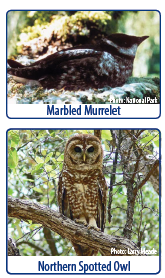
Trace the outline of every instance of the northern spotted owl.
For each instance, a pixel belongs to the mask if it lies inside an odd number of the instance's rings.
[[[63,168],[59,178],[58,191],[58,197],[59,209],[62,214],[77,222],[88,226],[88,228],[92,228],[103,231],[105,226],[106,216],[106,199],[107,185],[102,171],[103,161],[103,151],[100,140],[96,136],[89,134],[79,134],[70,138],[66,144],[64,155],[64,159]],[[81,247],[78,243],[72,242],[77,255],[86,256],[96,255],[98,251],[92,249],[88,247]]]
[[[7,72],[12,75],[16,81],[24,83],[33,83],[48,89],[52,88],[59,89],[65,88],[67,90],[76,90],[80,89],[83,90],[91,88],[101,88],[107,86],[113,87],[122,86],[130,75],[131,76],[133,68],[133,64],[138,46],[149,36],[144,36],[140,37],[117,33],[118,34],[111,34],[107,39],[103,38],[97,41],[96,44],[82,45],[60,51],[48,56],[45,58],[37,61],[30,65],[26,66],[8,58],[8,63],[11,68],[7,68]]]

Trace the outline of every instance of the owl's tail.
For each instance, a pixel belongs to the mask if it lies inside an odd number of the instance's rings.
[[[74,248],[77,255],[78,256],[96,256],[98,252],[98,250],[94,250],[88,247],[84,247],[80,245],[76,244],[72,242],[72,244]]]

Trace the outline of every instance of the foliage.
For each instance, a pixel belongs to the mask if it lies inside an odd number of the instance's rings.
[[[30,40],[38,37],[42,35],[42,31],[46,28],[52,25],[52,29],[57,39],[61,38],[62,41],[66,41],[71,35],[76,39],[77,36],[85,36],[89,37],[91,32],[92,32],[92,28],[97,28],[100,32],[108,34],[112,33],[112,31],[116,30],[117,25],[117,21],[112,21],[112,17],[110,14],[103,11],[78,11],[73,14],[69,14],[68,12],[63,11],[59,12],[51,11],[38,11],[34,12],[27,12],[27,19],[26,24],[27,26],[22,29],[22,33],[20,39],[22,42]]]
[[[53,209],[58,210],[57,197],[57,191],[58,177],[63,165],[64,153],[65,144],[69,137],[77,133],[93,133],[93,130],[8,130],[8,194],[21,199],[29,199],[47,205]],[[102,144],[104,151],[104,171],[108,186],[108,193],[107,206],[109,206],[111,185],[115,173],[115,179],[113,185],[111,211],[112,219],[110,225],[107,220],[105,233],[123,236],[123,231],[126,221],[127,199],[127,184],[124,178],[124,168],[122,155],[128,158],[128,148],[125,142],[120,147],[120,151],[118,148],[118,141],[116,136],[119,134],[119,139],[123,138],[130,142],[130,133],[136,138],[136,135],[139,131],[139,136],[134,143],[138,151],[142,150],[144,154],[144,158],[151,156],[153,160],[158,159],[159,147],[159,134],[157,130],[132,131],[120,131],[102,130]],[[32,221],[24,222],[18,219],[9,219],[9,236],[16,241],[22,255],[52,255],[52,249],[50,249],[50,244],[53,246],[55,255],[75,255],[75,254],[70,242],[51,232],[48,237],[44,228]],[[157,251],[159,248],[159,197],[153,188],[151,181],[147,181],[144,186],[140,189],[137,195],[134,210],[133,227],[132,240],[137,244],[139,240],[139,235],[141,235],[140,243],[142,247],[150,250],[154,247]],[[146,169],[141,163],[140,170],[136,174],[133,186],[144,178],[146,174]],[[135,149],[131,154],[132,160],[129,159],[129,174],[131,175],[136,163],[134,156],[136,152]],[[114,166],[115,156],[118,149],[119,153],[116,166],[116,173]],[[145,167],[151,165],[145,161]]]
[[[25,11],[9,11],[7,14],[7,32],[8,38],[7,36],[8,44],[8,55],[16,55],[18,54],[17,49],[17,44],[19,36],[19,35],[22,31],[23,26],[26,24],[26,18],[27,12]]]

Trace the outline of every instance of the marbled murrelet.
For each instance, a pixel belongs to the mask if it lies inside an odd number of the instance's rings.
[[[49,89],[54,88],[59,90],[63,88],[67,90],[83,90],[91,88],[101,88],[107,86],[113,87],[122,86],[130,75],[131,76],[133,68],[133,63],[138,46],[149,36],[137,37],[118,33],[116,34],[111,34],[108,38],[104,38],[98,41],[97,45],[84,45],[66,49],[55,53],[28,66],[25,66],[9,58],[8,63],[11,68],[6,69],[8,73],[14,76],[16,81],[24,83],[31,82]]]

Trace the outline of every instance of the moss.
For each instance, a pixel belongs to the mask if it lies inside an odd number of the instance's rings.
[[[156,77],[155,76],[152,80],[154,81],[156,85],[160,86],[160,78]]]
[[[89,24],[89,23],[93,23],[100,31],[107,34],[107,35],[111,33],[114,29],[114,25],[116,25],[116,23],[112,24],[112,16],[104,11],[80,11],[70,17],[70,21],[69,24],[72,29],[76,24],[78,28],[77,29],[78,32],[83,35],[83,31],[82,33],[83,28],[88,28]]]
[[[31,12],[33,11],[27,13],[26,25],[24,27],[21,31],[21,33],[19,36],[19,41],[17,44],[17,52],[21,54],[21,49],[23,44],[33,39],[44,35],[44,30],[50,30],[55,39],[61,40],[63,43],[67,41],[74,43],[81,43],[81,39],[79,42],[79,38],[89,38],[96,37],[101,34],[108,35],[113,32],[117,32],[117,27],[118,25],[116,20],[113,20],[113,17],[110,12],[102,11],[79,11],[72,14],[71,15],[66,12],[45,11]]]
[[[28,11],[27,16],[27,25],[32,26],[36,24],[43,25],[41,24],[46,24],[51,21],[52,17],[60,12],[56,11]]]
[[[138,93],[138,90],[140,90],[139,93],[143,93],[143,97],[149,97],[154,98],[156,97],[159,104],[160,102],[160,79],[156,77],[152,78],[148,77],[141,77],[139,78],[135,77],[131,77],[127,80],[126,84],[132,84],[139,83],[139,88],[137,87],[136,93]],[[136,95],[137,98],[137,94]]]
[[[66,104],[74,103],[91,104],[106,104],[104,103],[110,104],[110,98],[121,99],[126,99],[126,97],[130,97],[130,99],[134,98],[138,99],[142,99],[145,97],[149,97],[153,100],[156,96],[159,104],[160,99],[159,92],[159,86],[155,84],[152,78],[129,78],[130,83],[126,84],[121,87],[117,87],[112,89],[108,89],[100,90],[91,89],[87,91],[78,91],[76,92],[72,91],[68,91],[62,90],[58,91],[54,89],[48,90],[44,89],[41,87],[31,87],[27,85],[24,85],[20,83],[16,83],[11,76],[8,81],[8,95],[9,99],[15,97],[17,103],[43,103]],[[158,82],[157,78],[156,80],[157,84]]]

